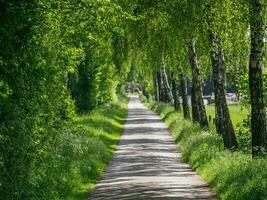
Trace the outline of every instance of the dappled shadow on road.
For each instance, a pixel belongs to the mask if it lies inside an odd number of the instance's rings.
[[[207,195],[207,186],[195,186],[187,185],[189,186],[179,187],[170,185],[166,186],[152,186],[154,185],[149,186],[132,184],[126,184],[122,181],[120,181],[120,185],[112,185],[107,188],[103,186],[98,188],[99,193],[94,195],[93,200],[117,200],[115,199],[122,200],[148,200],[152,199],[171,200],[183,200],[196,199],[215,199],[215,195]],[[179,192],[179,196],[175,194]]]
[[[215,195],[210,190],[208,186],[191,169],[189,165],[181,161],[180,155],[172,138],[169,134],[168,129],[159,117],[154,113],[138,104],[131,103],[129,106],[128,118],[126,122],[124,132],[114,158],[102,178],[97,184],[95,188],[87,198],[91,200],[130,200],[141,199],[145,200],[154,199],[170,200],[185,199],[216,199]]]

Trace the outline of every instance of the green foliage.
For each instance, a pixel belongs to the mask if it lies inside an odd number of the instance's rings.
[[[267,160],[263,158],[256,159],[252,159],[251,155],[241,152],[231,152],[223,148],[221,138],[214,132],[203,130],[197,125],[189,121],[182,119],[182,113],[173,112],[173,108],[165,104],[159,103],[149,103],[148,106],[161,115],[161,116],[169,126],[174,137],[182,153],[183,159],[189,162],[194,170],[196,170],[209,184],[213,189],[219,195],[220,199],[250,200],[267,199],[267,174],[266,170],[267,164]]]
[[[1,90],[4,91],[0,101],[1,118],[0,125],[0,159],[1,195],[7,199],[27,198],[32,195],[29,188],[34,187],[30,179],[32,169],[35,168],[35,162],[43,158],[43,154],[49,149],[51,143],[59,132],[58,132],[73,116],[73,106],[67,90],[65,72],[67,68],[59,59],[66,46],[58,38],[60,31],[56,25],[59,23],[59,19],[55,17],[51,25],[51,18],[55,13],[49,12],[45,12],[38,15],[31,7],[42,8],[41,2],[29,3],[25,1],[15,2],[12,1],[4,7],[4,15],[3,22],[8,24],[1,26],[1,36],[4,36],[4,43],[1,43],[1,55],[2,59],[0,73]],[[48,5],[49,8],[54,5]]]
[[[116,99],[116,92],[122,93],[126,81],[138,81],[146,98],[142,97],[143,101],[149,101],[153,92],[153,80],[159,71],[161,64],[165,61],[167,74],[173,73],[176,80],[181,70],[186,77],[190,77],[188,58],[188,41],[193,38],[196,40],[201,73],[207,77],[211,74],[209,57],[208,30],[211,30],[220,37],[225,55],[229,84],[235,86],[245,103],[249,101],[248,91],[247,68],[250,40],[249,36],[248,15],[249,10],[247,1],[243,0],[232,1],[226,0],[222,2],[211,0],[206,1],[184,0],[145,1],[141,0],[85,0],[79,1],[63,0],[53,1],[39,0],[31,1],[23,0],[17,1],[13,0],[7,1],[1,0],[0,41],[0,193],[4,199],[65,199],[84,183],[81,179],[96,177],[104,167],[104,161],[110,157],[107,146],[113,146],[108,130],[119,132],[119,128],[110,128],[115,124],[101,121],[102,114],[97,115],[98,121],[89,122],[86,113],[90,112],[95,113],[94,109],[104,106],[111,113],[102,113],[111,119],[118,114],[110,110],[108,102]],[[156,108],[161,109],[167,121],[175,116],[174,110],[162,104]],[[86,123],[78,127],[75,111],[83,116]],[[243,147],[247,146],[248,136],[245,134],[239,137]],[[245,125],[241,125],[240,132],[244,132]],[[208,136],[202,136],[204,140],[211,141]],[[100,130],[96,125],[102,126],[104,130]],[[207,23],[211,17],[212,24]],[[117,110],[121,109],[112,104]],[[92,170],[85,167],[91,166]]]
[[[117,75],[118,71],[114,66],[113,55],[113,33],[123,37],[125,31],[121,28],[126,15],[117,4],[108,0],[98,1],[93,0],[77,1],[47,1],[43,0],[29,1],[24,0],[20,1],[1,1],[0,41],[0,192],[1,199],[66,199],[82,178],[87,177],[79,171],[84,171],[87,165],[94,167],[94,171],[103,169],[103,164],[98,165],[104,158],[110,157],[105,153],[108,146],[81,128],[76,128],[75,119],[75,110],[82,112],[90,111],[98,106],[105,104],[114,99],[116,87],[120,80]],[[98,154],[94,154],[97,148],[103,149]],[[114,125],[112,120],[110,126]],[[115,107],[120,111],[120,107]],[[113,131],[117,133],[118,129]]]
[[[89,50],[91,51],[86,54],[85,59],[78,67],[78,72],[76,77],[72,75],[71,79],[70,86],[69,86],[73,93],[76,93],[77,97],[75,96],[76,104],[78,112],[87,112],[98,106],[115,99],[115,92],[117,84],[117,78],[115,72],[115,68],[111,61],[107,59],[109,58],[111,59],[112,54],[108,53],[103,53],[104,51],[103,47],[98,46],[97,48]]]
[[[241,100],[244,105],[248,105],[250,104],[249,81],[248,73],[244,73],[239,76],[238,75],[236,86],[237,89],[240,94]],[[265,102],[267,102],[267,76],[266,72],[263,72],[263,86],[264,92]]]
[[[148,100],[145,96],[141,94],[140,96],[139,94],[140,101],[143,103],[147,103],[148,101]]]
[[[239,122],[236,126],[236,132],[238,140],[239,145],[242,150],[246,152],[250,152],[251,148],[251,128],[250,130],[251,124],[251,117],[249,114],[246,119],[244,119],[240,124]]]
[[[120,98],[120,101],[114,102],[98,108],[94,110],[89,114],[75,117],[74,122],[68,124],[52,133],[55,134],[46,147],[38,150],[38,155],[32,151],[31,164],[28,170],[28,180],[29,184],[14,188],[12,193],[8,193],[3,189],[7,187],[14,187],[14,182],[5,182],[1,173],[1,199],[80,199],[84,197],[92,187],[97,178],[100,176],[111,158],[116,145],[119,140],[123,125],[127,112],[127,98]],[[19,167],[23,167],[21,162]],[[23,183],[26,183],[24,179]]]

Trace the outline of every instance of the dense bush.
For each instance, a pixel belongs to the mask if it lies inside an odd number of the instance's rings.
[[[198,125],[183,119],[181,113],[173,112],[174,109],[166,104],[160,103],[149,103],[148,106],[161,115],[161,116],[169,126],[174,137],[182,153],[183,159],[189,162],[194,170],[196,170],[209,184],[217,193],[221,199],[236,200],[262,200],[267,198],[267,170],[267,160],[263,158],[253,159],[250,154],[247,154],[240,151],[232,152],[223,148],[222,143],[222,138],[214,132],[203,130]]]
[[[3,6],[3,17],[1,21],[1,37],[0,78],[1,82],[0,117],[0,175],[1,179],[0,194],[7,199],[27,198],[33,195],[30,191],[35,186],[31,178],[33,170],[45,159],[45,155],[51,147],[51,143],[58,137],[59,130],[63,128],[73,116],[72,108],[72,103],[65,84],[66,80],[65,74],[68,69],[68,63],[62,64],[63,60],[58,59],[65,53],[65,45],[57,38],[61,31],[56,27],[60,20],[56,17],[56,13],[44,13],[37,14],[33,8],[42,8],[41,3],[43,2],[11,1]],[[55,17],[53,20],[53,25],[50,17]]]

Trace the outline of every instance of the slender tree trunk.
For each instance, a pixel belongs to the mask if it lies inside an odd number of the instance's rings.
[[[167,103],[169,102],[168,91],[165,80],[164,75],[162,70],[161,69],[161,74],[163,87],[164,91],[164,102]]]
[[[175,111],[180,111],[181,109],[179,95],[179,89],[177,81],[174,77],[173,72],[172,74],[172,92],[174,100],[174,105]]]
[[[186,81],[184,77],[183,73],[180,73],[179,75],[181,92],[182,100],[183,114],[185,119],[190,119],[190,111],[188,101],[187,86]]]
[[[191,67],[192,75],[192,89],[193,93],[192,98],[195,103],[197,107],[198,119],[198,121],[202,127],[208,127],[208,122],[206,114],[205,106],[203,101],[202,86],[202,81],[200,73],[199,64],[198,65],[196,50],[195,45],[195,41],[193,40],[191,40],[189,46],[189,58]],[[194,105],[192,103],[192,109]],[[194,97],[193,99],[193,95],[195,95]]]
[[[220,41],[218,37],[216,37],[210,32],[209,37],[210,35],[210,53],[213,71],[213,76],[215,96],[215,120],[216,128],[217,132],[221,134],[223,136],[224,146],[227,148],[237,148],[237,144],[236,137],[234,131],[227,104],[225,90],[225,82],[226,72],[224,62],[224,56],[221,47]]]
[[[164,102],[165,100],[165,91],[163,81],[161,69],[158,73],[158,83],[159,97],[159,101]]]
[[[134,88],[133,81],[131,81],[131,93],[134,93]]]
[[[164,79],[164,75],[162,71],[163,70],[160,70],[161,82],[162,96],[162,101],[166,103],[168,102],[168,97],[167,94],[168,96],[166,85]]]
[[[166,90],[166,94],[168,98],[169,102],[173,103],[172,104],[174,103],[173,99],[173,95],[171,89],[168,79],[168,77],[166,71],[165,63],[164,59],[164,55],[162,54],[161,66],[163,79]]]
[[[153,75],[153,83],[154,95],[155,101],[159,101],[159,92],[158,90],[159,86],[158,88],[157,76],[155,72]]]
[[[264,49],[264,34],[265,36],[264,21],[262,14],[263,10],[264,10],[260,0],[250,0],[250,18],[251,40],[251,46],[249,66],[249,84],[251,99],[251,121],[252,143],[252,152],[253,156],[257,156],[262,154],[261,149],[267,147],[266,143],[267,141],[266,119],[265,106],[263,89],[262,70],[262,64]]]
[[[198,107],[196,95],[194,87],[195,87],[193,81],[192,81],[191,96],[191,103],[192,111],[191,109],[192,113],[192,118],[193,122],[199,122],[199,116]]]

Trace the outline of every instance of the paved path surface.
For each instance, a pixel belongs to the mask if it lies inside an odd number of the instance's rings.
[[[96,187],[87,198],[91,200],[144,200],[157,199],[168,200],[191,199],[217,199],[208,186],[196,173],[192,171],[189,165],[181,161],[180,154],[169,132],[167,127],[158,115],[143,106],[137,97],[132,96],[128,107],[128,116],[123,134],[114,157],[101,180],[96,185]]]

